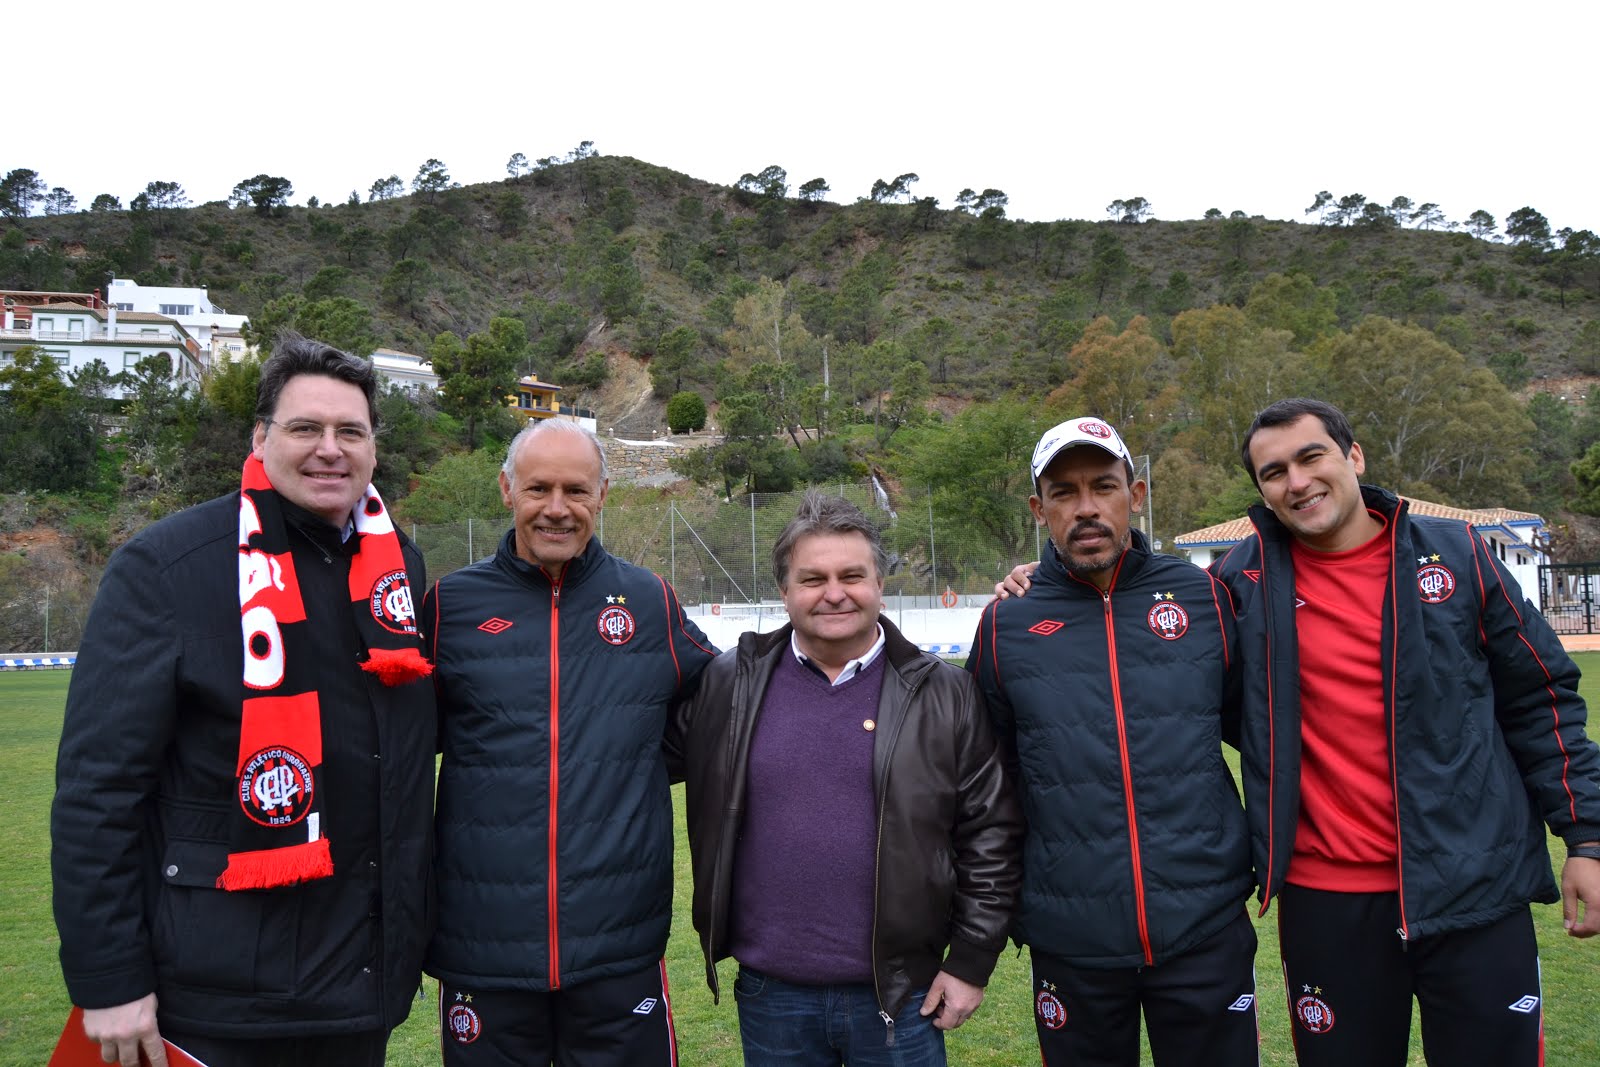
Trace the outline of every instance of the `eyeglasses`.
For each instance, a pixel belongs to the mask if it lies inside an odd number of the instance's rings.
[[[343,424],[329,427],[315,421],[295,420],[284,422],[268,419],[267,426],[277,425],[291,441],[301,444],[310,444],[322,441],[331,428],[339,447],[354,448],[363,446],[373,441],[375,433],[364,426],[352,424]]]

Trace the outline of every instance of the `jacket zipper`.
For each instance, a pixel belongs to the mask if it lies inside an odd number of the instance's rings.
[[[716,970],[716,939],[721,884],[723,880],[720,876],[722,857],[720,852],[716,858],[717,873],[712,877],[709,913],[711,917],[705,939],[704,951],[708,962],[708,977],[714,1004],[720,1003],[720,983]],[[744,649],[739,649],[734,684],[734,698],[730,708],[735,709],[747,706],[746,686],[748,665],[744,662]],[[731,730],[725,757],[724,773],[726,782],[733,783],[741,743],[737,730]],[[725,796],[720,817],[723,825],[722,842],[725,846],[729,836],[729,802]],[[740,724],[744,731],[753,732],[753,724],[746,721]]]
[[[883,1000],[879,983],[878,948],[878,910],[879,876],[883,822],[883,810],[882,800],[880,795],[874,855],[874,899],[872,931],[871,957],[874,993],[879,1009],[878,1013],[886,1028],[886,1036],[885,1047],[893,1047],[895,1040],[895,1026],[893,1017],[884,1010]]]
[[[1153,965],[1154,961],[1149,939],[1142,871],[1142,865],[1123,704],[1121,698],[1120,684],[1111,597],[1109,591],[1100,593],[1103,601],[1112,692],[1118,737],[1133,875],[1137,924],[1146,964]]]
[[[1391,784],[1395,814],[1396,869],[1398,886],[1397,899],[1400,924],[1396,931],[1404,949],[1409,944],[1409,926],[1407,921],[1403,861],[1403,843],[1400,824],[1398,774],[1397,688],[1395,664],[1398,654],[1398,576],[1396,572],[1398,524],[1406,508],[1403,501],[1389,523],[1390,553],[1390,603],[1389,608],[1392,624],[1389,649],[1391,660],[1388,672],[1389,686],[1387,709],[1390,731]]]
[[[558,914],[558,872],[557,865],[558,821],[559,727],[559,604],[561,577],[552,580],[550,627],[550,739],[547,847],[548,851],[547,878],[548,952],[549,956],[548,971],[549,986],[552,991],[560,989]]]
[[[877,806],[877,830],[875,838],[873,912],[871,943],[871,960],[874,993],[878,1008],[878,1013],[886,1028],[885,1048],[893,1047],[895,1043],[895,1020],[885,1009],[879,981],[878,932],[881,851],[884,811],[887,792],[887,778],[892,755],[892,748],[885,756],[883,781],[875,783],[875,795]],[[917,684],[905,697],[905,706],[910,706],[922,681],[920,675]],[[888,743],[897,743],[899,726],[897,722],[894,727],[894,735]],[[886,665],[885,685],[891,684]],[[879,713],[880,727],[885,726]]]
[[[1265,916],[1275,893],[1273,881],[1276,845],[1276,794],[1277,784],[1275,739],[1276,717],[1274,678],[1273,631],[1270,621],[1263,628],[1266,644],[1266,689],[1268,705],[1267,721],[1269,766],[1267,795],[1268,817],[1267,845],[1268,859],[1257,917]],[[1260,549],[1259,571],[1260,599],[1264,612],[1272,613],[1267,560],[1268,543],[1259,525],[1252,519],[1251,523]]]

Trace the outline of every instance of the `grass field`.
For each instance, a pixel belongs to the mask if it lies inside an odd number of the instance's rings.
[[[48,810],[53,788],[54,757],[68,675],[64,672],[0,673],[0,856],[0,1037],[0,1067],[44,1067],[69,1006],[57,965],[57,939],[49,908]],[[1550,1067],[1591,1067],[1600,1062],[1600,939],[1583,944],[1562,933],[1560,907],[1535,908],[1543,965],[1548,1059]],[[720,1006],[712,1005],[688,914],[689,886],[688,852],[680,824],[675,922],[667,961],[682,1061],[688,1067],[729,1067],[740,1062],[736,1014],[729,994]],[[1010,951],[1002,958],[979,1014],[948,1040],[950,1062],[961,1067],[1015,1067],[1037,1063],[1027,959]],[[1261,943],[1257,964],[1263,1065],[1293,1064],[1273,915],[1257,922]],[[388,1064],[417,1067],[438,1063],[434,986],[427,982],[427,1000],[394,1035]],[[1600,652],[1577,655],[1586,672],[1584,691],[1591,703],[1600,698]],[[1414,1036],[1411,1063],[1421,1065],[1420,1047]],[[731,988],[732,966],[724,963],[723,987]],[[1562,855],[1559,844],[1552,842],[1553,855]]]

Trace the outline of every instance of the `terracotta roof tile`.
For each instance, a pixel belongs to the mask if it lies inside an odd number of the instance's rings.
[[[1489,526],[1510,523],[1544,523],[1542,517],[1536,514],[1504,508],[1465,509],[1407,497],[1412,514],[1447,518],[1470,523],[1474,526]],[[1254,531],[1248,518],[1242,517],[1230,521],[1179,534],[1173,539],[1177,547],[1195,547],[1208,545],[1233,544],[1243,540]]]

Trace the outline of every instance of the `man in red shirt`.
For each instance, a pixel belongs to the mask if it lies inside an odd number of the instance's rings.
[[[1256,531],[1212,567],[1237,600],[1246,688],[1242,774],[1263,905],[1278,895],[1281,944],[1298,1061],[1304,1067],[1405,1064],[1414,996],[1420,1005],[1424,1048],[1429,1064],[1485,1063],[1505,1067],[1542,1064],[1542,991],[1529,903],[1563,900],[1567,933],[1584,938],[1600,931],[1600,752],[1585,735],[1586,707],[1577,693],[1578,669],[1511,576],[1467,523],[1409,515],[1405,500],[1359,481],[1365,459],[1342,412],[1319,400],[1280,400],[1257,416],[1244,440],[1242,456],[1265,501],[1249,513]],[[1558,894],[1545,845],[1544,825],[1566,842],[1568,854]]]

